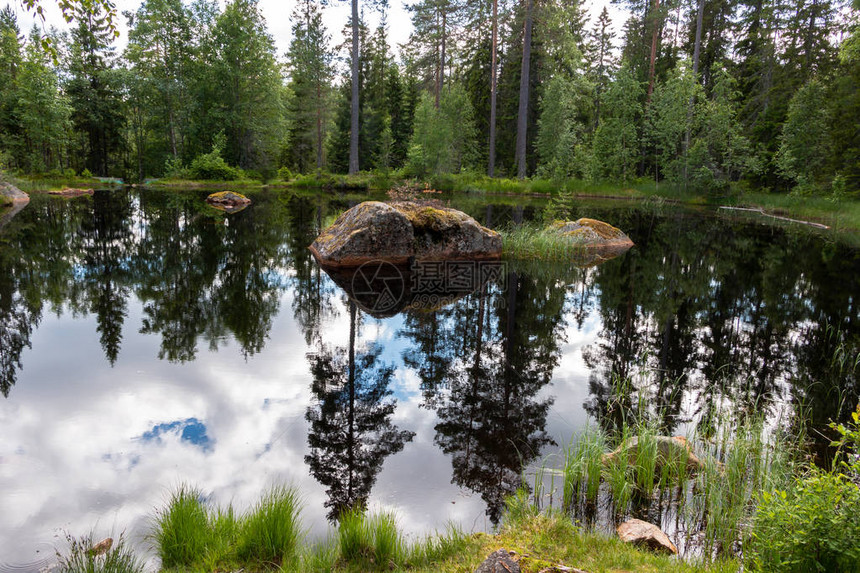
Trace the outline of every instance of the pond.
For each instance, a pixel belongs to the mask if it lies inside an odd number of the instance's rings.
[[[552,456],[589,422],[612,427],[629,404],[639,404],[669,435],[757,411],[772,411],[788,431],[803,421],[827,458],[826,423],[851,411],[858,401],[858,377],[839,368],[839,356],[857,352],[860,333],[860,252],[820,231],[706,209],[692,210],[654,203],[578,202],[571,215],[602,219],[626,231],[637,245],[621,257],[588,267],[511,260],[490,269],[473,268],[469,280],[439,291],[380,301],[378,288],[370,299],[353,278],[328,277],[306,249],[325,223],[361,198],[267,192],[253,193],[254,205],[229,216],[203,204],[206,193],[130,189],[69,200],[37,196],[0,233],[0,570],[38,570],[62,546],[64,532],[102,536],[123,531],[142,551],[154,511],[180,483],[198,486],[213,502],[246,508],[272,483],[295,484],[304,499],[304,520],[312,535],[324,535],[340,509],[358,501],[396,512],[401,529],[412,534],[432,532],[453,521],[467,530],[489,530],[499,521],[503,499],[523,482],[523,466],[553,465]],[[443,198],[492,228],[541,216],[542,201],[475,195]],[[401,281],[417,285],[448,271],[424,267]]]

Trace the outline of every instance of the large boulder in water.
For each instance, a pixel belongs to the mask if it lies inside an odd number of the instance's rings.
[[[484,260],[500,258],[502,247],[501,235],[478,224],[471,216],[453,209],[408,202],[385,203],[370,201],[359,204],[343,214],[312,243],[310,249],[321,264],[331,267],[356,267],[373,260],[380,260],[395,264],[404,264],[412,260]]]

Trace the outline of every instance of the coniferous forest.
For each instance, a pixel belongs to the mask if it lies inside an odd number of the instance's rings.
[[[784,192],[849,195],[860,191],[860,1],[834,0],[617,0],[630,14],[621,34],[613,33],[607,9],[590,18],[585,0],[415,0],[408,5],[413,27],[409,42],[394,47],[388,37],[388,3],[353,0],[344,45],[336,45],[323,23],[324,1],[298,0],[291,18],[292,39],[286,54],[278,53],[256,0],[230,0],[222,10],[214,0],[143,0],[136,11],[112,15],[110,1],[61,2],[72,25],[67,33],[44,27],[22,30],[11,7],[0,10],[0,168],[23,174],[52,173],[117,177],[129,182],[162,177],[211,180],[287,178],[300,173],[379,171],[410,177],[466,172],[499,177],[536,177],[622,184],[644,178],[705,192],[735,186]],[[127,21],[128,41],[118,48],[117,20]]]

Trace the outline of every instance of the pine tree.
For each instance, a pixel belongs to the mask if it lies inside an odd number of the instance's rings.
[[[276,59],[273,40],[266,30],[264,19],[260,13],[257,0],[233,0],[217,18],[212,33],[212,59],[209,79],[215,88],[212,116],[227,136],[224,159],[230,164],[251,169],[270,169],[277,149],[279,136],[283,131],[283,93],[281,71]],[[211,134],[217,133],[219,129],[214,129]]]
[[[74,16],[77,26],[72,30],[69,69],[70,78],[65,87],[73,111],[72,118],[76,129],[84,135],[84,148],[78,152],[85,158],[85,167],[97,175],[123,175],[117,160],[123,144],[122,137],[124,119],[118,77],[114,69],[114,49],[112,45],[115,37],[108,15],[99,3],[82,3],[74,9]]]
[[[183,155],[185,141],[188,136],[189,124],[191,62],[195,56],[192,43],[192,15],[180,0],[145,0],[134,14],[127,14],[129,21],[129,42],[123,55],[129,65],[135,85],[133,89],[139,92],[141,120],[145,125],[145,130],[154,132],[156,149],[152,150],[154,164],[162,164],[167,157],[178,158]]]
[[[329,130],[331,111],[331,81],[333,74],[332,62],[333,56],[328,47],[330,38],[323,26],[321,9],[314,0],[303,0],[293,13],[293,37],[288,54],[290,65],[290,87],[292,94],[288,110],[292,122],[288,132],[289,165],[299,172],[306,173],[312,168],[322,169],[325,163],[325,145]]]

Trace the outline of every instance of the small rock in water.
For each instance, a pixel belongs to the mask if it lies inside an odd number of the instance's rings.
[[[87,552],[91,556],[97,556],[102,555],[106,553],[111,549],[113,542],[112,538],[109,537],[92,546]]]
[[[488,556],[486,560],[478,566],[474,573],[520,573],[521,571],[519,564],[511,558],[510,552],[504,549],[499,549]]]
[[[50,195],[65,197],[76,197],[84,195],[94,195],[94,189],[65,188],[61,190],[57,190],[49,191]]]
[[[643,546],[655,551],[670,554],[678,554],[677,548],[660,528],[653,524],[637,519],[631,519],[617,526],[617,532],[621,540],[627,543],[631,543],[638,546]]]
[[[252,202],[252,201],[243,195],[229,191],[221,191],[223,192],[214,193],[208,196],[206,200],[212,206],[230,213],[240,211]]]

